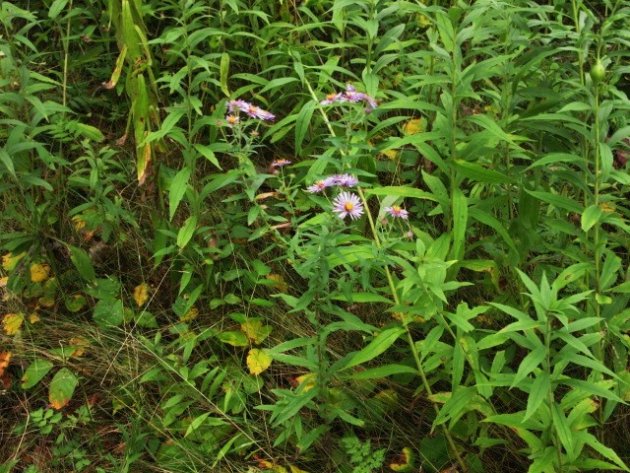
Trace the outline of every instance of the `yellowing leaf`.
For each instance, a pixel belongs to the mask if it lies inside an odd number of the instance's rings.
[[[249,319],[241,325],[241,330],[253,343],[258,344],[262,343],[269,335],[272,329],[269,325],[264,325],[260,319]]]
[[[133,298],[137,305],[139,307],[143,306],[147,301],[149,297],[149,288],[150,290],[149,284],[143,283],[138,285],[134,289]]]
[[[4,277],[0,277],[0,288],[3,288],[7,286],[8,282],[8,277],[6,276]]]
[[[246,360],[247,365],[251,374],[254,375],[258,375],[268,369],[272,362],[272,357],[268,354],[266,350],[254,348],[250,350]]]
[[[398,472],[409,472],[413,471],[413,467],[414,457],[412,449],[408,447],[402,448],[402,452],[389,466],[391,470]]]
[[[23,323],[24,319],[24,315],[21,313],[16,314],[15,313],[5,314],[5,315],[2,321],[3,329],[7,335],[13,335],[17,333],[20,329]]]
[[[403,125],[403,131],[405,135],[412,135],[424,131],[425,127],[425,122],[421,117],[416,119],[411,119]]]
[[[54,306],[55,304],[55,299],[51,297],[45,296],[38,299],[38,303],[43,307],[50,308]]]
[[[50,266],[46,264],[37,264],[39,263],[31,265],[30,270],[30,277],[32,282],[37,283],[45,281],[49,278]]]
[[[28,319],[31,324],[34,324],[40,321],[41,319],[37,313],[36,312],[32,312],[34,313],[31,313]]]
[[[283,275],[277,274],[269,274],[265,277],[269,280],[274,282],[273,286],[279,290],[281,292],[287,292],[288,290],[288,285],[282,276]]]
[[[306,392],[314,388],[316,384],[316,380],[317,378],[316,374],[312,373],[308,373],[295,378],[297,383],[301,388],[301,392]]]
[[[3,269],[7,271],[11,271],[15,268],[17,264],[26,254],[25,252],[15,255],[11,254],[13,253],[8,253],[2,256],[2,265]]]
[[[294,465],[290,464],[289,466],[290,470],[291,473],[309,473]]]
[[[62,368],[56,373],[51,382],[49,388],[49,401],[52,407],[58,410],[64,407],[68,403],[71,398],[78,383],[78,379],[71,371],[66,368]]]
[[[187,311],[180,319],[182,322],[186,322],[191,321],[197,318],[199,314],[199,310],[195,307],[193,307]]]
[[[398,154],[398,150],[392,149],[387,149],[389,150],[382,151],[381,154],[388,158],[388,159],[393,160],[397,159],[399,152]]]

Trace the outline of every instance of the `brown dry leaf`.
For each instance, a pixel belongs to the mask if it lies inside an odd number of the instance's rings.
[[[6,369],[9,365],[10,361],[12,355],[11,352],[0,352],[0,377],[3,376]]]
[[[78,358],[84,355],[86,350],[89,346],[89,341],[82,337],[74,337],[69,340],[70,345],[74,346],[74,350],[71,356],[72,357]]]
[[[149,292],[150,288],[147,283],[141,283],[134,288],[133,298],[138,307],[142,306],[146,303],[149,298]]]
[[[21,313],[10,313],[4,315],[2,322],[3,328],[7,335],[13,335],[19,332],[24,320],[24,315]]]
[[[49,277],[50,273],[50,266],[46,264],[41,264],[37,263],[30,266],[30,277],[32,282],[37,283],[46,281]]]

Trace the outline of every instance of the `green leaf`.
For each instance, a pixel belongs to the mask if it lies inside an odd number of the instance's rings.
[[[571,456],[573,451],[573,437],[570,426],[560,406],[560,405],[554,403],[551,407],[552,418],[552,422],[558,436],[558,438],[569,455]]]
[[[29,389],[33,387],[38,384],[41,380],[53,367],[53,363],[49,361],[44,359],[38,358],[33,361],[25,371],[21,379],[21,385],[22,389]]]
[[[406,365],[394,364],[390,364],[386,365],[359,371],[351,374],[350,378],[355,380],[378,379],[400,374],[412,374],[417,375],[418,373],[417,369]]]
[[[342,369],[346,369],[363,364],[375,358],[387,350],[405,331],[405,329],[401,327],[392,327],[382,331],[365,347],[351,356],[346,364]]]
[[[588,232],[592,227],[598,223],[603,215],[603,211],[601,209],[598,205],[591,205],[584,210],[581,217],[581,227],[583,231]]]
[[[563,196],[547,192],[539,191],[533,191],[526,189],[524,190],[537,199],[552,205],[558,208],[570,211],[576,213],[581,214],[583,207],[576,201],[570,198]]]
[[[509,183],[510,181],[509,177],[497,171],[485,168],[479,164],[462,160],[455,160],[455,166],[460,174],[469,179],[476,182],[483,182],[493,184]]]
[[[525,415],[524,420],[526,420],[536,412],[548,394],[551,387],[550,377],[548,373],[543,372],[536,377],[533,383],[528,397],[526,414]]]
[[[225,95],[229,97],[230,93],[228,83],[230,63],[230,58],[229,53],[225,52],[221,55],[220,66],[220,81],[221,89]]]
[[[94,281],[96,277],[94,269],[89,254],[82,249],[77,247],[71,246],[69,248],[72,262],[83,279],[89,282]]]
[[[199,144],[195,144],[194,148],[204,157],[220,170],[222,170],[219,162],[214,153],[214,151],[207,146]]]
[[[176,243],[179,248],[182,249],[188,244],[193,236],[196,229],[197,223],[197,217],[193,215],[188,218],[180,229],[178,233]]]
[[[372,189],[365,189],[366,193],[374,195],[382,195],[400,197],[408,197],[412,198],[425,199],[433,201],[437,201],[436,197],[432,194],[422,190],[414,188],[402,186],[385,186]]]
[[[453,258],[459,261],[463,259],[465,248],[466,230],[467,226],[468,212],[467,200],[464,194],[459,189],[455,189],[454,191],[452,203],[453,227],[453,243],[452,252]]]
[[[95,304],[93,315],[94,321],[102,327],[107,327],[118,326],[122,324],[124,320],[124,307],[122,301],[119,299],[104,299]]]
[[[172,220],[178,206],[185,194],[191,173],[190,168],[184,167],[177,173],[171,182],[169,189],[169,220]]]
[[[539,366],[546,357],[547,353],[546,347],[544,345],[540,345],[524,357],[520,364],[517,372],[511,385],[512,388],[518,385],[525,377]]]
[[[14,179],[17,179],[12,158],[11,157],[7,151],[3,149],[0,149],[0,159]]]
[[[53,408],[58,410],[64,407],[70,401],[78,383],[77,377],[68,368],[62,368],[56,373],[51,382],[49,388],[49,401]]]
[[[212,412],[207,412],[198,416],[191,422],[186,431],[184,435],[184,438],[189,436],[189,435],[200,427],[206,419],[211,413]]]
[[[55,19],[61,12],[66,6],[69,0],[54,0],[49,9],[48,16],[51,19]]]
[[[304,104],[297,117],[295,127],[295,146],[298,152],[302,152],[302,143],[306,135],[312,116],[317,104],[313,101],[310,101]]]

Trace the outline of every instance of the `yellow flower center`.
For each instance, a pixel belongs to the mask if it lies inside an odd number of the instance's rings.
[[[344,210],[347,212],[349,212],[353,210],[354,206],[355,205],[351,202],[346,202],[344,205]]]
[[[402,210],[400,206],[398,206],[394,205],[393,207],[392,205],[392,209],[393,213],[398,213]]]
[[[227,122],[230,124],[234,124],[238,122],[238,118],[235,116],[231,115],[227,117]]]
[[[336,96],[336,94],[335,93],[331,93],[326,96],[326,99],[331,100],[333,100]]]

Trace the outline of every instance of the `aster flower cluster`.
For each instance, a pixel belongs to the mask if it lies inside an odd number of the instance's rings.
[[[370,112],[377,107],[377,101],[372,97],[364,93],[359,92],[351,85],[347,83],[345,92],[337,93],[332,93],[326,96],[326,98],[319,103],[322,105],[331,105],[337,103],[357,103],[362,102],[366,103],[366,111]]]
[[[398,218],[406,220],[408,219],[409,213],[407,210],[397,205],[394,205],[390,207],[385,207],[384,210],[390,217],[394,218]]]
[[[265,121],[272,121],[275,119],[275,115],[261,108],[243,100],[233,100],[228,103],[228,110],[229,114],[226,116],[226,120],[229,125],[234,125],[240,122],[239,114],[242,112],[252,118],[256,118]]]
[[[275,173],[279,171],[277,170],[280,169],[292,163],[293,162],[287,159],[281,158],[282,159],[277,159],[272,161],[269,167],[271,171]]]

